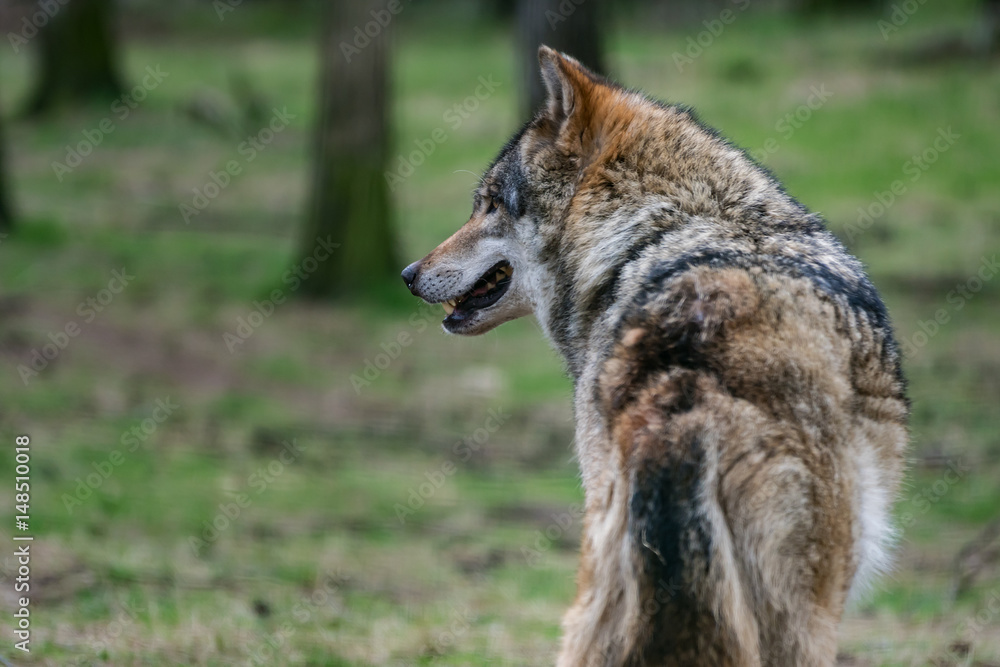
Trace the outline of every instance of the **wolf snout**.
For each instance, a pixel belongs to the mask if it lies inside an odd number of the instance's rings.
[[[414,285],[420,266],[422,260],[419,260],[405,267],[401,274],[402,279],[411,293],[415,294]]]

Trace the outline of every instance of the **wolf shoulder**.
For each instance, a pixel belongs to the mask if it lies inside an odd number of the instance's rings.
[[[621,289],[630,292],[614,337],[613,367],[632,369],[614,383],[641,383],[641,377],[678,367],[714,374],[733,390],[771,401],[842,395],[863,388],[885,397],[902,398],[904,392],[899,355],[883,302],[856,259],[825,239],[818,244],[803,238],[793,252],[756,253],[738,245],[718,244],[677,256],[647,262],[645,270],[625,281]]]

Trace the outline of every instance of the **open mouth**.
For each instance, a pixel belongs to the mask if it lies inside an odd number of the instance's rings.
[[[443,302],[442,305],[447,315],[446,322],[456,323],[465,319],[477,310],[483,309],[493,305],[501,299],[510,287],[513,269],[508,261],[500,261],[480,277],[475,283],[470,290],[456,298]]]

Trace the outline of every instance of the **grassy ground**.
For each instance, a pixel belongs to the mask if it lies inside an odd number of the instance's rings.
[[[0,243],[0,434],[32,437],[32,652],[14,651],[6,621],[0,653],[16,664],[442,664],[551,665],[561,613],[572,598],[581,495],[571,452],[570,386],[533,321],[518,321],[479,339],[446,338],[437,326],[440,313],[413,302],[393,284],[354,304],[326,308],[292,301],[259,318],[251,312],[276,288],[295,296],[281,277],[290,267],[307,184],[316,48],[304,22],[245,6],[218,25],[207,4],[174,29],[138,20],[126,51],[128,80],[141,81],[149,65],[169,73],[125,119],[110,108],[92,108],[42,123],[13,122],[6,137],[23,227]],[[885,41],[872,18],[803,25],[773,15],[741,14],[680,72],[672,60],[704,26],[654,27],[638,17],[613,34],[610,59],[617,77],[662,98],[694,105],[705,120],[758,155],[868,263],[906,343],[914,409],[911,471],[897,512],[904,527],[897,569],[843,621],[841,663],[859,665],[1000,664],[1000,568],[987,549],[956,594],[958,552],[1000,513],[1000,342],[997,335],[1000,282],[983,262],[1000,249],[999,77],[995,64],[959,62],[906,66],[899,56],[934,33],[968,24],[968,2],[945,7],[926,4]],[[423,15],[414,6],[400,24],[395,76],[397,151],[405,155],[440,126],[448,137],[395,191],[404,257],[418,258],[466,218],[475,176],[518,122],[510,38],[499,26]],[[238,144],[268,120],[275,106],[295,117],[190,223],[178,211],[228,160],[244,160]],[[0,61],[6,111],[11,112],[28,88],[31,60],[6,54]],[[51,167],[107,117],[116,129],[60,181]],[[72,322],[80,328],[53,360],[23,382],[18,370]],[[495,78],[498,89],[457,123],[446,112],[475,93],[479,76]],[[12,546],[4,546],[0,608],[14,610]],[[262,115],[246,118],[239,80],[251,81]],[[242,320],[257,324],[242,343],[226,346]],[[116,269],[130,277],[120,293],[108,292]],[[0,478],[13,480],[13,459],[2,457]],[[10,519],[0,525],[0,543],[12,545]],[[5,518],[14,513],[6,491],[0,495]],[[929,150],[925,169],[911,159]]]

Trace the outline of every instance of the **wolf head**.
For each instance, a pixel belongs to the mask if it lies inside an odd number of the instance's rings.
[[[606,306],[623,269],[640,251],[685,221],[731,217],[734,207],[774,206],[784,198],[775,184],[741,152],[698,123],[686,109],[661,104],[600,77],[570,57],[542,45],[538,55],[548,98],[537,116],[507,143],[479,182],[469,222],[422,259],[408,266],[401,275],[411,292],[430,303],[441,303],[447,315],[442,324],[448,333],[479,335],[507,321],[533,313],[557,345],[580,332],[590,318]]]

